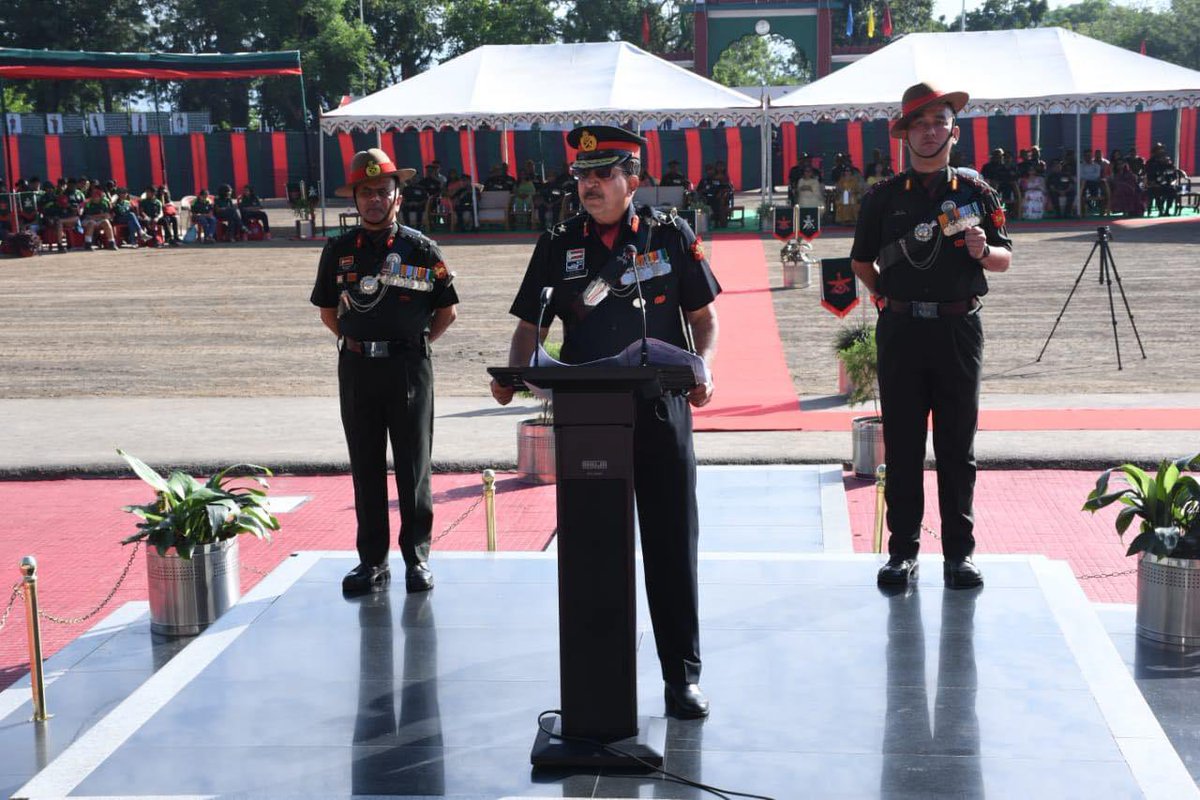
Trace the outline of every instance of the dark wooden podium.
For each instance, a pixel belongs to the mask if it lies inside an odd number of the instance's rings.
[[[637,766],[637,760],[594,744],[599,741],[656,766],[662,765],[666,728],[663,718],[637,718],[636,663],[636,603],[634,533],[633,435],[637,398],[690,389],[695,384],[691,368],[677,366],[611,367],[555,367],[489,368],[499,384],[523,389],[527,383],[553,390],[556,459],[561,718],[555,721],[552,736],[539,726],[531,756],[534,767],[570,767]]]

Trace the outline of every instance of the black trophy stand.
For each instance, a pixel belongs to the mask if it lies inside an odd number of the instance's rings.
[[[1120,352],[1112,284],[1115,278],[1129,321],[1139,347],[1143,359],[1147,358],[1114,260],[1109,245],[1111,234],[1108,226],[1099,226],[1097,230],[1097,238],[1070,292],[1035,362],[1040,362],[1061,320],[1093,257],[1099,250],[1099,284],[1107,286],[1110,315],[1119,371],[1123,369]]]
[[[665,719],[637,716],[636,663],[636,602],[634,532],[633,434],[637,398],[690,389],[695,381],[688,367],[556,367],[488,368],[499,384],[520,389],[527,383],[553,391],[556,458],[561,715],[549,732],[540,725],[530,757],[534,767],[633,767],[662,764],[666,734]]]

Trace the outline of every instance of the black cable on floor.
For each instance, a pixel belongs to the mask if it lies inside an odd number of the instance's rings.
[[[651,771],[662,775],[669,780],[699,789],[726,800],[731,796],[750,798],[754,800],[776,800],[769,796],[747,793],[715,787],[698,782],[656,766],[632,754],[606,743],[584,737],[570,736],[553,732],[543,724],[545,718],[552,715],[562,716],[560,709],[542,711],[537,718],[538,727],[551,738],[566,741],[575,741],[585,743],[639,763]]]

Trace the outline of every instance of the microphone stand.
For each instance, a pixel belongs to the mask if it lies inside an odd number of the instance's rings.
[[[533,366],[537,368],[540,364],[541,336],[542,324],[544,315],[553,297],[554,287],[548,286],[541,289],[539,314],[535,331],[535,336],[534,361]]]
[[[648,366],[648,329],[646,308],[638,266],[636,262],[637,251],[635,246],[631,244],[625,247],[625,257],[630,262],[633,272],[638,299],[638,306],[641,313],[642,330],[640,366]]]

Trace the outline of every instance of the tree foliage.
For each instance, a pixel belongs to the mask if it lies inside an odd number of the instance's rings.
[[[442,32],[443,42],[448,56],[456,56],[487,44],[536,44],[551,43],[557,40],[558,29],[554,3],[549,0],[445,0]]]
[[[855,45],[884,43],[906,33],[946,30],[943,18],[932,18],[933,0],[895,0],[889,3],[893,26],[891,38],[884,37],[882,29],[885,4],[882,0],[847,0],[853,11],[853,34],[846,36],[847,24],[845,7],[835,13],[832,23],[834,45]],[[875,10],[875,36],[868,39],[868,11],[871,7]]]
[[[812,70],[803,51],[796,47],[792,41],[777,35],[762,36],[748,35],[734,42],[722,52],[712,70],[712,79],[727,86],[772,86],[807,83],[812,77]]]
[[[977,10],[966,12],[966,30],[973,31],[1021,29],[1038,27],[1048,12],[1048,0],[986,0]],[[950,24],[950,30],[960,30],[961,15]]]

